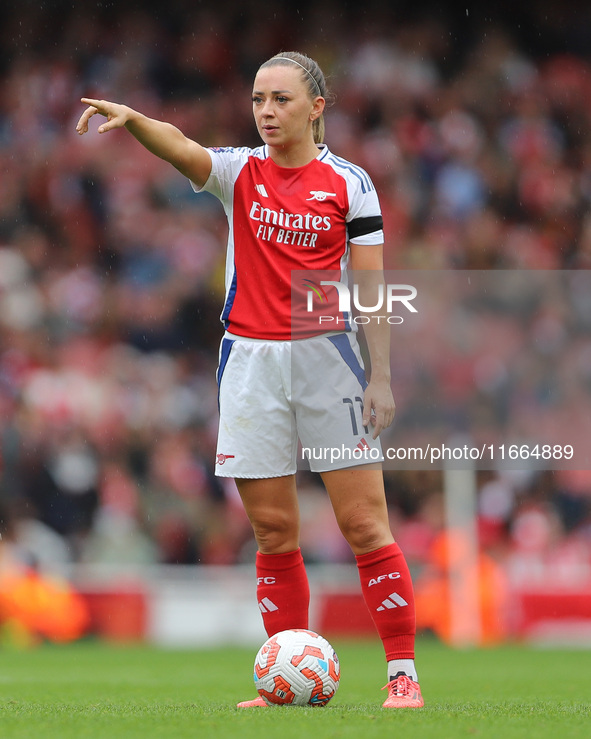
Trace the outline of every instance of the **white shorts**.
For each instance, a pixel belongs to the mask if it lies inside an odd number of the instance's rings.
[[[216,460],[216,475],[224,477],[249,478],[268,478],[294,474],[298,468],[298,438],[301,445],[299,451],[300,467],[320,472],[383,461],[380,441],[372,439],[372,430],[362,426],[363,394],[367,382],[355,333],[336,333],[294,341],[253,340],[226,334],[221,343],[218,376],[220,419]]]

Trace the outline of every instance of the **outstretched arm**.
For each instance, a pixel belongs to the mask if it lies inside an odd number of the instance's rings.
[[[390,383],[391,378],[390,367],[390,325],[385,321],[369,321],[363,328],[371,363],[371,371],[370,380],[364,395],[363,425],[373,424],[373,439],[377,438],[381,431],[389,426],[394,419],[395,405]],[[359,297],[363,305],[375,304],[379,284],[384,284],[383,265],[383,245],[361,245],[351,244],[351,266],[354,271],[354,276],[359,286]]]
[[[203,186],[207,180],[211,171],[211,157],[205,148],[187,137],[177,128],[169,123],[150,118],[125,105],[102,100],[83,98],[80,100],[89,106],[82,114],[76,127],[77,132],[81,135],[88,132],[88,123],[91,117],[97,113],[108,119],[97,128],[101,134],[116,128],[124,127],[148,150],[171,164],[199,187]]]

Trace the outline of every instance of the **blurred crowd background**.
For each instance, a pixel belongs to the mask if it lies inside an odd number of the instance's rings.
[[[70,563],[167,564],[228,564],[253,560],[253,540],[233,483],[213,476],[217,414],[215,385],[227,226],[221,206],[209,195],[194,196],[188,183],[171,167],[144,151],[125,130],[98,136],[94,118],[88,136],[74,132],[84,96],[114,99],[171,122],[204,145],[258,145],[250,104],[251,83],[259,64],[281,49],[300,49],[317,59],[327,74],[336,101],[326,115],[327,142],[334,151],[368,169],[380,194],[386,230],[386,267],[393,270],[589,270],[591,264],[591,8],[575,2],[497,2],[493,7],[424,2],[246,2],[83,3],[20,0],[0,6],[0,500],[4,556],[57,572]],[[586,578],[591,568],[591,471],[479,472],[479,512],[483,549],[519,577],[541,576],[540,562]],[[530,314],[519,323],[519,335],[538,346],[538,362],[520,367],[529,397],[550,405],[557,394],[547,391],[564,355],[570,356],[564,382],[577,388],[571,406],[586,414],[591,400],[591,309],[585,289],[578,292],[578,320],[565,328],[561,310]],[[441,472],[392,470],[387,473],[388,497],[395,531],[417,574],[434,567],[433,546],[443,527]],[[447,402],[459,404],[472,386],[494,407],[515,357],[506,351],[503,367],[480,361],[491,346],[482,340],[461,366],[441,361],[445,346],[419,354],[425,372],[404,375],[400,416],[420,419],[422,387],[441,387]],[[302,471],[303,549],[308,561],[351,562],[316,477]],[[508,338],[488,321],[491,343]]]

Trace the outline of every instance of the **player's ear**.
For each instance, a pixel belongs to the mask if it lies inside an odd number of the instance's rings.
[[[313,107],[310,116],[310,120],[313,121],[320,117],[324,111],[325,105],[326,103],[324,98],[319,96],[314,101]]]

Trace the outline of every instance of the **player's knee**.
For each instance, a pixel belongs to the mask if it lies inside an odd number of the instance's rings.
[[[368,514],[352,514],[340,523],[341,531],[355,554],[359,554],[377,549],[385,543],[390,537],[390,529]]]
[[[255,538],[259,549],[263,553],[276,553],[294,550],[299,544],[299,524],[290,517],[279,512],[262,516],[251,521]]]

